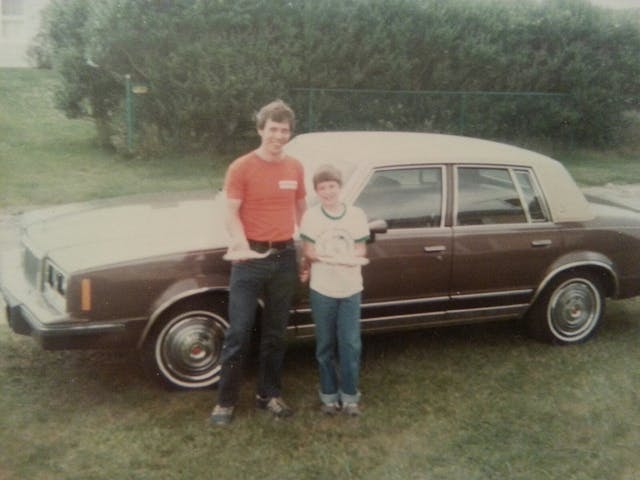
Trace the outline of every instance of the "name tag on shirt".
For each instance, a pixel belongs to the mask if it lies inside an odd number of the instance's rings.
[[[298,186],[298,182],[295,180],[280,180],[279,183],[279,188],[282,190],[296,190]]]

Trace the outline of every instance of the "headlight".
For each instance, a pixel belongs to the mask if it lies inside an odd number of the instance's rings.
[[[61,312],[66,311],[66,299],[68,276],[57,266],[50,260],[46,259],[44,263],[43,280],[43,294],[45,299],[53,306]]]
[[[44,279],[45,283],[45,288],[53,290],[64,296],[67,290],[67,277],[58,267],[54,265],[51,261],[47,260],[45,264],[45,275]]]

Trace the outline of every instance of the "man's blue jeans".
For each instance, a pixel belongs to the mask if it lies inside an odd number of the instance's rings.
[[[268,398],[281,396],[281,373],[286,345],[285,338],[292,298],[297,284],[297,269],[296,252],[294,248],[287,248],[265,258],[234,263],[232,267],[230,285],[229,312],[230,326],[226,334],[221,357],[222,368],[219,385],[218,402],[221,406],[233,406],[237,403],[242,379],[243,364],[249,350],[251,333],[255,322],[259,297],[264,299],[264,309],[262,314],[257,391],[260,396]]]
[[[332,298],[310,290],[310,300],[315,327],[316,343],[316,358],[319,366],[320,386],[320,398],[322,402],[327,403],[341,401],[345,403],[357,403],[361,395],[358,389],[361,348],[360,327],[360,315],[361,293],[345,298]]]

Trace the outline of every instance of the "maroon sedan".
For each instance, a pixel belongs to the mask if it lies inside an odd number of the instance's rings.
[[[487,321],[522,319],[534,337],[561,344],[581,343],[593,334],[602,322],[606,298],[627,298],[640,295],[640,214],[634,209],[588,202],[560,163],[537,153],[494,142],[445,135],[380,132],[299,134],[286,148],[303,162],[309,176],[319,163],[333,163],[343,171],[345,200],[361,207],[368,215],[373,238],[368,248],[370,263],[363,268],[365,283],[361,318],[363,332],[396,330]],[[218,381],[220,351],[227,324],[228,262],[222,259],[228,238],[222,222],[224,195],[199,193],[164,197],[159,201],[115,200],[54,208],[24,216],[20,250],[5,253],[2,264],[2,291],[7,307],[7,318],[14,332],[32,336],[47,349],[88,348],[138,348],[149,371],[171,386],[190,388],[210,387]],[[314,335],[306,294],[302,285],[288,327],[293,338]]]

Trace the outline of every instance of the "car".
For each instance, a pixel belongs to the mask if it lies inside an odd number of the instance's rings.
[[[297,135],[287,146],[287,151],[303,162],[308,180],[309,204],[315,203],[310,177],[320,164],[331,163],[342,170],[344,200],[365,210],[370,222],[369,264],[363,267],[364,285],[361,321],[363,333],[384,332],[502,320],[521,320],[533,337],[558,344],[577,344],[591,337],[602,324],[606,299],[640,296],[640,215],[636,209],[588,201],[562,164],[546,156],[517,147],[491,141],[439,134],[388,132],[321,132]],[[145,196],[62,206],[24,215],[20,248],[3,256],[1,286],[12,331],[32,337],[46,349],[97,348],[137,348],[148,371],[170,387],[193,389],[214,386],[219,378],[221,349],[228,324],[227,307],[230,266],[223,258],[228,239],[223,220],[225,198],[222,192],[195,192],[163,196],[152,201]],[[306,287],[300,284],[288,328],[291,338],[308,338],[314,335]]]

